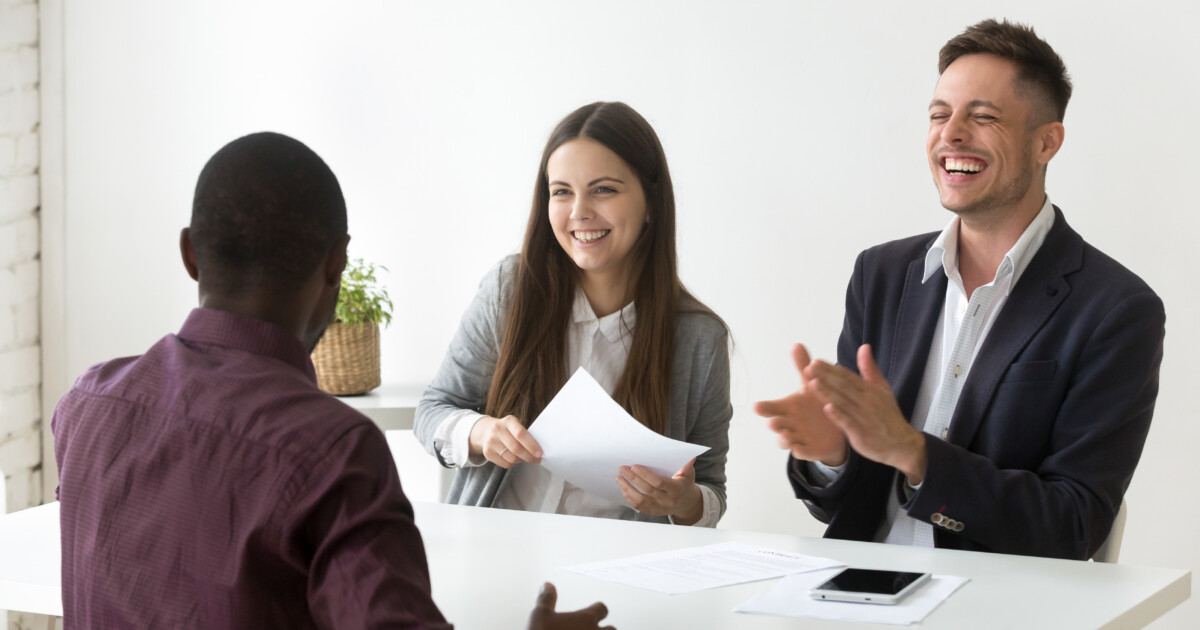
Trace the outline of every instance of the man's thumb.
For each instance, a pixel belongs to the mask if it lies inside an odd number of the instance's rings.
[[[555,586],[551,583],[545,582],[540,589],[537,601],[537,607],[545,609],[549,611],[555,611],[557,595]]]
[[[869,344],[863,344],[859,349],[857,355],[857,360],[860,376],[869,383],[877,385],[882,384],[888,384],[879,369],[873,357],[872,349]]]

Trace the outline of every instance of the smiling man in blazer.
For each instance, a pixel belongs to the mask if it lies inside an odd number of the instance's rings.
[[[886,243],[860,253],[849,285],[836,365],[810,360],[803,345],[793,351],[802,386],[792,396],[755,405],[789,451],[788,474],[797,495],[827,526],[826,537],[1079,559],[1089,558],[1106,539],[1142,452],[1157,394],[1165,320],[1162,302],[1140,278],[1083,240],[1045,193],[1046,167],[1064,142],[1063,116],[1072,89],[1063,61],[1030,27],[991,20],[970,27],[940,50],[938,82],[929,108],[928,160],[942,205],[956,215],[943,231]]]

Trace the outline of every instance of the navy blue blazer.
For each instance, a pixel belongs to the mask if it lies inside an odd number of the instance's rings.
[[[846,470],[825,489],[808,483],[805,463],[789,457],[788,469],[793,488],[815,517],[828,524],[826,537],[871,541],[885,519],[887,492],[897,492],[903,509],[914,518],[933,523],[936,547],[1080,559],[1090,558],[1106,538],[1144,447],[1155,403],[1165,330],[1163,302],[1140,278],[1086,242],[1068,224],[1056,206],[1054,224],[1005,303],[977,355],[960,396],[946,441],[926,434],[928,460],[925,479],[917,493],[907,496],[896,470],[851,453]],[[906,418],[911,418],[947,286],[946,274],[938,273],[922,284],[925,256],[937,232],[875,246],[859,254],[847,292],[845,320],[838,346],[838,363],[856,371],[855,352],[861,344],[868,343]]]

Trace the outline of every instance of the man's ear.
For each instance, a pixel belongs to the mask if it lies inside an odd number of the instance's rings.
[[[1065,137],[1065,126],[1060,122],[1056,121],[1039,126],[1035,136],[1035,159],[1039,165],[1046,166],[1061,148]]]
[[[337,286],[340,282],[342,274],[347,264],[347,249],[350,239],[350,235],[345,235],[334,244],[326,261],[325,276],[325,281],[328,286]]]
[[[199,281],[199,272],[197,264],[193,245],[190,236],[190,228],[183,228],[180,235],[180,250],[183,263],[190,277],[194,280]]]

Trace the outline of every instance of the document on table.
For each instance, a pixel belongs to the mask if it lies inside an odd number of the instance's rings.
[[[671,439],[656,433],[634,419],[604,390],[586,370],[579,368],[531,425],[529,431],[543,449],[542,466],[562,477],[568,482],[586,491],[621,503],[625,502],[616,480],[621,466],[641,465],[664,477],[673,476],[685,463],[710,449],[706,447]]]
[[[841,563],[830,559],[758,547],[736,542],[728,542],[713,545],[646,554],[627,558],[563,567],[564,570],[667,594],[678,594],[779,577],[786,574],[845,566]]]
[[[769,589],[733,609],[739,613],[904,625],[919,623],[969,579],[964,577],[933,575],[930,581],[895,605],[884,605],[813,600],[809,595],[809,590],[819,585],[838,572],[834,570],[789,575]]]

